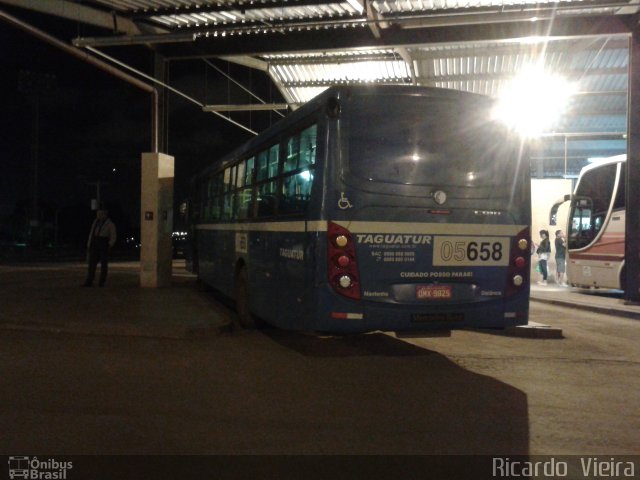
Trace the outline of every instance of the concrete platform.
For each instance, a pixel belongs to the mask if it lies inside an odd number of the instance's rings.
[[[506,328],[505,335],[523,338],[543,338],[558,339],[563,338],[563,333],[561,328],[556,327],[549,325],[531,321],[527,324],[529,325]]]
[[[550,284],[546,286],[532,285],[530,297],[532,301],[541,302],[598,313],[625,317],[635,319],[640,319],[640,306],[632,305],[626,305],[623,296],[623,292],[612,290],[595,290],[579,289],[571,287],[564,287],[554,284]]]
[[[91,335],[114,335],[169,338],[181,338],[215,333],[231,321],[229,310],[219,305],[210,293],[200,292],[196,287],[196,278],[184,269],[184,261],[174,261],[171,288],[140,288],[139,283],[139,262],[111,262],[106,287],[81,288],[86,274],[86,265],[80,262],[69,263],[27,264],[0,267],[0,327],[6,329],[30,330],[77,333]]]

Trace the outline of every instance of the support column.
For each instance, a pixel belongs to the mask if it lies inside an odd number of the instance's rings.
[[[174,170],[174,157],[161,153],[143,153],[141,168],[141,261],[140,282],[142,287],[166,287],[171,285],[172,263],[173,198]]]
[[[629,94],[628,111],[628,129],[626,191],[626,211],[625,260],[626,278],[625,299],[630,302],[640,302],[640,211],[637,207],[637,190],[640,183],[640,30],[635,24],[629,42],[629,64],[628,87]]]
[[[158,98],[157,106],[158,110],[158,114],[157,118],[158,122],[158,152],[168,152],[168,140],[167,136],[169,119],[168,114],[168,90],[163,86],[157,86]],[[163,56],[157,53],[154,53],[154,78],[161,81],[165,84],[169,83],[166,60]]]

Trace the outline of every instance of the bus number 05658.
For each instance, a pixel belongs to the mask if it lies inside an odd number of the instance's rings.
[[[486,265],[488,264],[497,266],[506,265],[508,258],[508,251],[509,245],[507,240],[503,238],[489,238],[483,241],[479,241],[475,239],[459,237],[455,238],[436,238],[434,249],[434,254],[433,265]]]

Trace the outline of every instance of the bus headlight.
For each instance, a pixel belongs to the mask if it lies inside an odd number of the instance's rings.
[[[513,278],[513,284],[518,287],[522,285],[524,282],[524,280],[522,276],[520,275],[515,275]]]
[[[348,275],[344,275],[340,277],[338,282],[340,286],[341,287],[346,289],[352,286],[352,279]]]
[[[525,239],[520,239],[518,242],[518,246],[522,251],[527,250],[528,246],[528,241]]]

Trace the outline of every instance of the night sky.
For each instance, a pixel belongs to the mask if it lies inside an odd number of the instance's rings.
[[[150,95],[25,33],[10,25],[0,21],[0,49],[2,69],[0,88],[2,111],[0,118],[0,239],[5,241],[18,224],[26,220],[32,200],[35,97],[25,78],[25,71],[32,77],[53,79],[34,89],[38,92],[38,201],[41,221],[51,223],[57,213],[61,232],[61,241],[76,242],[85,235],[86,223],[91,219],[90,200],[95,197],[95,182],[100,180],[102,196],[124,232],[135,234],[139,224],[140,182],[140,153],[150,151]],[[168,153],[175,157],[175,201],[179,202],[187,196],[190,177],[217,158],[251,138],[251,134],[209,113],[202,112],[197,106],[172,94],[169,103]],[[200,60],[170,62],[169,67],[169,84],[204,103],[256,103],[250,96]],[[77,36],[90,36],[104,33],[58,18],[1,6],[3,10],[66,42]],[[218,60],[210,61],[267,101],[283,101],[264,73]],[[153,53],[144,46],[111,48],[106,53],[147,73],[152,74]],[[281,117],[269,112],[235,113],[231,118],[259,132]]]

